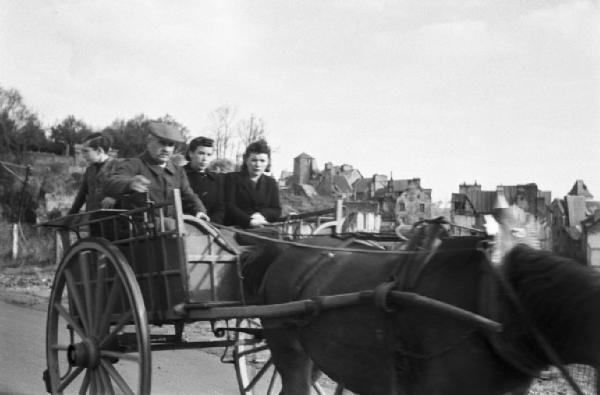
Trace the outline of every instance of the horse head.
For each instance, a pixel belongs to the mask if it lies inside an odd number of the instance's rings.
[[[507,284],[506,294],[514,293],[516,299],[511,301],[517,313],[507,318],[506,331],[511,338],[531,355],[546,364],[558,365],[565,364],[584,364],[600,369],[600,317],[597,313],[600,309],[600,273],[594,269],[548,251],[537,250],[524,244],[520,244],[513,247],[505,256],[499,269],[500,276]],[[600,383],[597,383],[596,393],[600,393]]]
[[[534,322],[552,339],[556,341],[557,348],[562,351],[563,357],[567,362],[575,362],[593,365],[600,365],[600,317],[597,313],[600,309],[600,273],[594,269],[548,251],[536,250],[524,245],[520,245],[513,248],[506,256],[501,267],[501,273],[513,288]]]

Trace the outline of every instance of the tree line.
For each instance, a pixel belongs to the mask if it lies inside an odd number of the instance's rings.
[[[26,105],[20,93],[15,89],[6,89],[0,86],[0,217],[13,222],[23,221],[34,223],[36,220],[39,200],[47,193],[63,192],[77,187],[80,181],[80,173],[69,174],[63,163],[51,164],[49,168],[31,168],[31,176],[26,184],[26,152],[44,152],[64,156],[74,156],[76,151],[74,147],[94,132],[100,131],[112,136],[113,146],[119,157],[131,157],[141,154],[145,149],[145,138],[149,118],[142,113],[129,119],[116,119],[108,126],[95,130],[82,120],[73,115],[68,115],[61,121],[51,126],[44,126],[35,112]],[[207,125],[201,134],[215,139],[216,158],[223,161],[235,161],[237,154],[242,152],[249,143],[267,135],[263,119],[254,115],[247,118],[239,117],[237,109],[230,105],[223,105],[208,114]],[[171,115],[167,114],[157,120],[177,126],[189,142],[192,133]],[[185,147],[178,147],[181,152]]]
[[[0,86],[0,154],[12,154],[18,161],[26,151],[45,152],[69,156],[75,156],[75,145],[79,144],[88,136],[96,131],[101,131],[111,136],[113,140],[113,147],[121,158],[139,155],[145,148],[144,138],[147,131],[147,124],[150,119],[142,113],[129,119],[116,119],[110,125],[95,131],[82,120],[73,115],[69,115],[53,126],[44,127],[35,112],[25,105],[23,98],[17,89],[6,89]],[[264,120],[252,114],[247,118],[238,117],[238,109],[230,105],[222,105],[208,115],[208,124],[202,134],[215,140],[215,153],[217,158],[234,158],[251,142],[267,136]],[[177,126],[189,141],[191,134],[188,128],[178,122],[173,116],[167,114],[157,120]]]

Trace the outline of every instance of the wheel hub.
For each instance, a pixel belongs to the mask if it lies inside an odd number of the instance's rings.
[[[70,365],[81,367],[94,368],[98,366],[100,362],[100,354],[97,342],[94,339],[88,338],[81,342],[69,345],[67,352],[67,358]]]

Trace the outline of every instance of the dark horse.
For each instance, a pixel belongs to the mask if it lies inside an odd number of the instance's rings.
[[[485,253],[479,248],[483,239],[479,237],[446,238],[434,254],[351,250],[332,247],[303,245],[259,238],[253,241],[253,250],[245,261],[244,280],[249,292],[255,293],[263,303],[270,304],[373,289],[393,279],[395,289],[421,294],[497,320],[504,325],[503,333],[492,335],[466,323],[411,305],[379,307],[368,303],[322,311],[295,319],[262,319],[264,331],[275,365],[282,377],[283,394],[308,394],[315,366],[349,390],[362,394],[521,394],[526,392],[534,376],[552,363],[533,336],[533,328],[538,328],[565,364],[576,363],[599,367],[600,358],[600,274],[589,268],[549,253],[522,246],[513,247],[500,268],[492,268]],[[500,278],[513,289],[518,303],[509,298]]]

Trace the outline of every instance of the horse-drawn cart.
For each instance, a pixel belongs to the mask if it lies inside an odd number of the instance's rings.
[[[241,394],[251,394],[259,381],[266,381],[267,392],[272,391],[273,375],[265,374],[272,365],[262,333],[260,318],[295,317],[350,305],[365,304],[382,297],[390,303],[417,305],[490,330],[498,330],[499,324],[465,310],[409,292],[375,289],[276,304],[260,304],[248,299],[243,283],[241,254],[245,247],[236,242],[235,232],[259,239],[263,237],[224,227],[219,227],[183,214],[180,201],[176,196],[174,206],[153,205],[129,211],[103,210],[68,216],[47,222],[43,225],[70,231],[76,240],[68,247],[57,269],[49,302],[46,335],[47,369],[43,376],[49,393],[151,393],[151,351],[193,348],[225,347],[224,359],[234,364]],[[215,336],[212,340],[187,341],[183,336],[185,325],[200,321],[210,323]],[[172,329],[165,335],[165,328]]]

